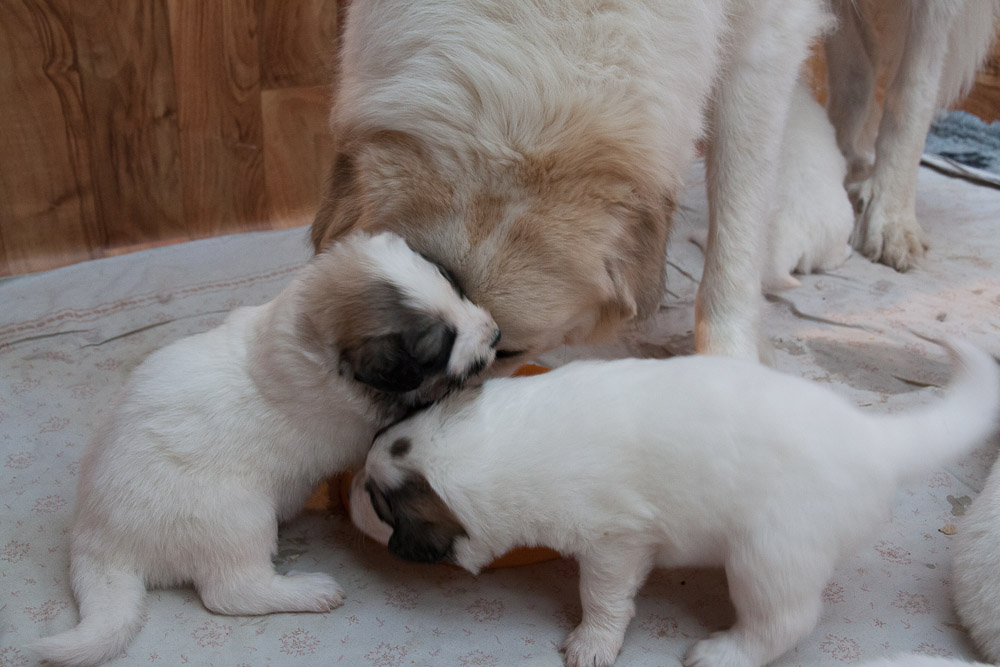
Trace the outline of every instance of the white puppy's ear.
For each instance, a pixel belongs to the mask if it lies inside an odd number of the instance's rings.
[[[456,331],[439,320],[413,329],[406,329],[400,332],[366,338],[357,346],[341,351],[341,363],[347,365],[354,379],[379,391],[399,393],[417,389],[427,377],[442,375],[445,371],[456,336]]]
[[[394,528],[387,544],[390,552],[404,559],[416,562],[433,563],[449,559],[453,556],[455,540],[468,535],[455,515],[422,475],[411,472],[399,487],[389,490],[383,490],[369,480],[366,485],[373,506],[380,519]]]

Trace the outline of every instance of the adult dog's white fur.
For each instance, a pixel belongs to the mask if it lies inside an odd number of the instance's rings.
[[[53,663],[95,665],[121,653],[142,624],[142,602],[147,588],[194,583],[207,609],[224,614],[325,611],[344,602],[340,585],[327,574],[278,575],[272,563],[278,523],[298,512],[317,482],[330,474],[361,465],[375,432],[424,400],[431,399],[492,361],[497,330],[491,316],[462,297],[439,269],[409,249],[401,238],[388,234],[370,236],[359,231],[314,258],[273,301],[261,306],[236,309],[220,327],[176,342],[156,352],[136,368],[83,455],[71,541],[71,576],[82,619],[73,630],[37,642],[32,649]]]
[[[699,138],[707,132],[710,227],[704,276],[695,307],[698,351],[757,358],[761,236],[772,196],[780,142],[792,88],[809,43],[830,18],[821,0],[418,0],[369,0],[351,3],[345,24],[331,125],[337,149],[324,206],[312,224],[316,250],[353,228],[389,229],[405,237],[412,247],[452,271],[469,296],[493,315],[504,333],[495,374],[506,373],[541,351],[602,336],[624,322],[654,314],[663,296],[666,244],[673,208]]]
[[[990,661],[1000,664],[1000,464],[996,462],[983,490],[975,500],[968,514],[960,523],[957,548],[953,563],[955,583],[955,600],[958,613],[979,648]]]
[[[909,270],[924,254],[928,244],[915,215],[915,194],[918,166],[933,113],[965,95],[995,36],[995,18],[1000,11],[999,0],[949,0],[945,2],[913,2],[906,0],[831,0],[839,22],[837,30],[828,35],[825,44],[830,96],[828,110],[849,167],[849,189],[858,215],[852,245],[866,256],[900,270]],[[887,80],[883,105],[877,103],[875,92],[880,75]]]
[[[763,283],[766,288],[778,289],[799,286],[799,282],[792,274],[805,274],[835,269],[845,262],[851,252],[849,241],[855,215],[843,186],[847,171],[846,161],[837,145],[834,131],[825,111],[816,100],[806,83],[800,80],[794,91],[782,142],[778,172],[778,185],[765,233],[766,245],[764,256]]]
[[[1000,396],[1000,370],[989,356],[965,342],[952,343],[956,374],[943,399],[931,407],[896,416],[869,416],[823,386],[740,360],[701,356],[671,359],[573,363],[539,377],[489,380],[482,387],[453,395],[389,429],[377,438],[351,496],[352,506],[370,502],[372,508],[355,516],[376,514],[391,526],[389,550],[414,560],[448,559],[473,572],[518,545],[546,545],[579,560],[583,620],[564,642],[567,664],[575,667],[612,665],[634,611],[633,597],[653,566],[724,566],[738,619],[732,628],[695,643],[685,658],[686,666],[756,666],[775,660],[813,628],[821,610],[823,589],[840,558],[850,553],[888,513],[897,481],[934,468],[977,445],[995,429]]]

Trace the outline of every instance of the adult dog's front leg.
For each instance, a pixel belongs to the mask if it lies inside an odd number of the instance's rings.
[[[852,241],[857,250],[872,260],[881,262],[901,271],[909,269],[924,255],[927,245],[923,231],[916,219],[915,196],[917,173],[926,135],[935,110],[942,71],[948,44],[947,34],[959,3],[912,3],[909,30],[898,71],[887,89],[876,144],[876,162],[870,177],[848,188],[858,216]]]
[[[757,359],[760,317],[760,251],[765,218],[774,186],[780,142],[797,73],[807,51],[808,44],[826,18],[818,4],[797,0],[790,2],[755,3],[753,11],[733,21],[741,27],[726,59],[709,114],[711,132],[707,163],[707,178],[710,219],[704,274],[696,299],[696,344],[698,352]]]

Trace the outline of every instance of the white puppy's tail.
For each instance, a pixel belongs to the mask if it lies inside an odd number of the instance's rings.
[[[1000,414],[1000,366],[994,358],[984,351],[969,343],[957,339],[941,343],[949,352],[952,359],[953,375],[942,400],[930,407],[898,415],[878,417],[879,426],[883,428],[883,442],[876,449],[880,458],[886,459],[899,479],[913,478],[959,457],[983,442],[996,431]]]
[[[53,664],[79,667],[99,665],[121,654],[141,627],[143,619],[142,602],[146,591],[142,579],[133,573],[110,569],[86,556],[74,556],[73,569],[73,582],[80,609],[81,622],[74,628],[60,634],[38,640],[28,648]]]

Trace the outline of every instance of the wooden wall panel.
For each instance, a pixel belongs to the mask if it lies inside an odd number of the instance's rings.
[[[184,209],[188,234],[195,238],[268,227],[263,158],[263,134],[260,103],[260,73],[256,14],[253,0],[169,0],[170,29],[177,94]]]
[[[267,189],[270,199],[272,225],[299,224],[314,214],[323,191],[332,153],[332,139],[327,128],[327,120],[332,92],[329,85],[263,91],[261,104],[264,123],[265,168]]]
[[[338,4],[322,0],[257,0],[256,5],[260,36],[261,86],[265,89],[328,85],[331,80],[336,46],[338,26]]]
[[[70,26],[65,18],[46,2],[7,0],[0,2],[0,187],[0,236],[3,240],[0,267],[6,274],[30,271],[41,265],[56,266],[91,258],[93,249],[105,243],[97,218],[89,173],[89,154],[82,89],[75,62]]]
[[[348,0],[0,0],[0,275],[40,270],[185,239],[304,223],[318,205],[333,151],[327,129],[327,107],[336,73],[330,71]],[[1000,49],[998,45],[970,97],[960,106],[990,121],[1000,117]],[[822,94],[825,72],[820,54],[810,62]]]
[[[90,140],[90,172],[107,247],[127,247],[154,238],[183,240],[187,238],[182,201],[178,124],[168,18],[165,0],[60,0],[73,27],[79,74],[85,95],[88,136]]]

